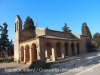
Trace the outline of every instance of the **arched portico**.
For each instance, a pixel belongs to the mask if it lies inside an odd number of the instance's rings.
[[[24,44],[21,44],[20,47],[20,57],[19,57],[21,62],[24,63],[22,62],[26,63],[30,62],[31,64],[34,60],[39,59],[37,60],[48,61],[50,60],[51,61],[56,61],[58,58],[58,61],[60,56],[60,59],[65,58],[66,55],[67,57],[73,55],[80,54],[81,53],[80,49],[81,51],[80,46],[80,42],[79,42],[75,40],[74,41],[72,40],[65,41],[67,40],[63,41],[58,41],[60,40],[53,41],[47,40],[39,43],[33,42],[26,44],[28,43]]]

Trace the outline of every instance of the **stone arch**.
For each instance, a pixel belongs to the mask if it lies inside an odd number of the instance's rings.
[[[45,45],[45,55],[47,59],[51,59],[52,52],[51,48],[52,50],[52,46],[50,42],[47,42]]]
[[[19,61],[24,62],[24,48],[25,47],[21,46],[21,55],[20,53],[21,57],[21,60]]]
[[[79,47],[79,43],[77,43],[77,54],[80,54]]]
[[[61,57],[61,45],[58,41],[58,43],[56,43],[56,51],[57,57]]]
[[[65,56],[68,56],[68,45],[67,41],[64,45],[65,52]]]
[[[71,43],[71,45],[72,55],[74,55],[74,43]]]
[[[30,60],[30,55],[29,46],[27,44],[25,47],[25,55],[26,57],[25,62],[29,62]]]
[[[32,61],[33,61],[37,59],[37,53],[36,44],[34,42],[31,47],[31,53],[32,57],[31,55]]]

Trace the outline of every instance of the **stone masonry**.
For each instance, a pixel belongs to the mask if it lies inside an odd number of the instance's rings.
[[[31,63],[35,60],[40,60],[45,62],[50,61],[55,61],[60,59],[58,58],[64,58],[75,55],[85,53],[87,52],[86,41],[87,43],[87,36],[81,35],[77,35],[73,34],[70,32],[64,32],[52,30],[45,28],[37,28],[36,26],[35,30],[31,31],[27,31],[22,29],[22,23],[21,19],[18,14],[16,17],[14,28],[14,60],[18,62],[20,61],[20,63]]]

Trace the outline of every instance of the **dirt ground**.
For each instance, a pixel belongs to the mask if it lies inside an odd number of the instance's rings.
[[[33,73],[32,71],[34,70],[29,70],[28,68],[29,64],[19,64],[14,62],[12,63],[0,63],[0,75],[74,75],[91,67],[99,63],[100,63],[100,51],[97,52],[89,53],[78,55],[63,59],[64,60],[60,60],[55,63],[53,63],[51,67],[53,68],[49,70],[45,70],[39,73],[37,72]]]

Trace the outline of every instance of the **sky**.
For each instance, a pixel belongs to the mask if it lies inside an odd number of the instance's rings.
[[[30,16],[33,20],[35,25],[38,24],[38,27],[47,28],[48,25],[48,28],[53,30],[62,31],[61,29],[64,25],[64,23],[68,23],[67,24],[70,30],[72,30],[72,33],[75,34],[81,34],[81,29],[83,21],[84,22],[86,22],[93,36],[96,32],[100,32],[100,0],[0,0],[0,25],[4,26],[3,25],[3,24],[5,21],[8,25],[8,35],[9,40],[14,40],[14,25],[16,17],[16,15],[19,15],[22,20],[23,23],[22,23],[24,26],[24,23],[27,17]]]

